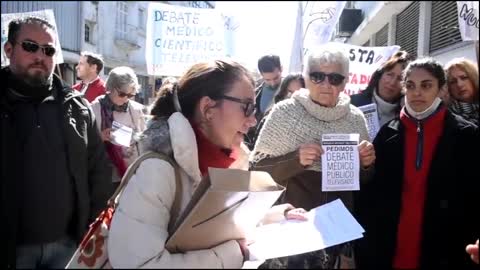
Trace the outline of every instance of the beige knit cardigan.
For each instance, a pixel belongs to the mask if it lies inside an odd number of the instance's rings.
[[[252,166],[264,158],[278,157],[298,150],[301,144],[314,142],[321,145],[321,140],[322,134],[339,133],[355,133],[360,134],[360,141],[369,139],[365,117],[360,109],[350,104],[350,97],[344,93],[340,93],[337,103],[335,107],[325,107],[313,102],[307,89],[301,89],[293,94],[291,98],[282,101],[276,104],[268,116],[255,145],[249,159]],[[307,168],[308,170],[321,171],[321,159]]]

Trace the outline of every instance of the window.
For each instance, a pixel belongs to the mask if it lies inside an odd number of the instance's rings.
[[[143,8],[139,8],[141,9],[138,9],[138,27],[141,29],[145,29],[145,10]]]
[[[116,28],[117,36],[121,38],[125,38],[127,33],[127,13],[128,15],[127,3],[124,1],[120,1],[118,2],[117,3],[117,9],[116,24]]]
[[[448,2],[433,1],[432,4],[431,20],[430,41],[430,46],[429,51],[430,53],[440,49],[444,48],[462,41],[461,34],[458,28],[459,27],[457,13],[457,2]]]
[[[398,14],[396,24],[397,26],[395,39],[395,43],[401,47],[401,50],[407,51],[413,58],[417,58],[418,37],[419,33],[419,14],[420,2],[413,2],[404,10]]]
[[[85,24],[85,36],[84,38],[85,42],[91,43],[90,27],[88,24]]]
[[[389,24],[387,24],[375,34],[375,46],[387,46],[388,44],[388,30]]]

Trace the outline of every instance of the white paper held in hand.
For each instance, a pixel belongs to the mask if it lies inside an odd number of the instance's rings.
[[[341,191],[360,190],[359,179],[360,165],[358,148],[359,140],[359,134],[322,134],[322,145],[324,152],[321,159],[322,165],[322,191],[326,192],[331,191]]]
[[[133,133],[133,129],[120,123],[116,121],[113,121],[112,126],[111,139],[112,143],[126,147],[130,147],[132,137]]]
[[[308,212],[308,221],[287,220],[282,222],[265,225],[257,228],[255,242],[249,246],[250,256],[250,260],[261,260],[294,255],[324,249],[329,247],[347,242],[363,237],[364,230],[361,226],[346,208],[341,200],[338,199],[332,202],[313,209]]]

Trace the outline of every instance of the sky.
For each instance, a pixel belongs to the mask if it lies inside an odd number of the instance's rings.
[[[275,54],[279,55],[283,66],[284,76],[288,73],[290,59],[296,22],[298,2],[227,2],[217,1],[215,9],[234,15],[239,27],[235,30],[235,46],[236,57],[233,58],[245,65],[252,71],[257,71],[257,62],[260,57],[266,54]]]

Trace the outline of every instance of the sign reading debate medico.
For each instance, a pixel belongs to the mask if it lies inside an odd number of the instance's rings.
[[[1,14],[1,66],[9,65],[9,60],[6,56],[4,50],[4,46],[8,38],[8,28],[9,24],[13,19],[26,17],[31,16],[38,17],[47,21],[54,26],[55,30],[56,36],[59,37],[56,24],[53,10],[48,9],[46,10],[42,10],[30,12],[16,13],[11,13]],[[56,50],[56,56],[55,54],[57,64],[65,62],[64,61],[62,52],[59,38],[57,38],[55,46]],[[44,43],[39,45],[45,45]]]
[[[202,9],[192,8],[156,3],[150,3],[148,10],[147,32],[146,43],[146,60],[148,73],[151,75],[180,76],[190,67],[196,63],[215,59],[224,58],[227,54],[225,42],[226,39],[225,34],[224,19],[221,13],[215,10],[209,9]]]
[[[378,115],[377,106],[374,102],[370,104],[358,107],[364,114],[367,124],[370,141],[373,141],[380,128]]]
[[[322,146],[324,153],[322,156],[322,191],[337,191],[358,190],[360,189],[359,182],[359,155],[358,150],[359,134],[322,134]]]
[[[349,95],[357,94],[358,93],[366,88],[374,71],[378,68],[400,49],[398,45],[383,47],[365,47],[341,43],[331,42],[324,45],[318,45],[321,46],[326,46],[343,49],[349,60],[349,77],[344,92]],[[309,51],[315,50],[314,48]]]

